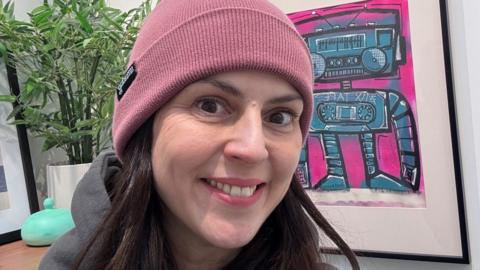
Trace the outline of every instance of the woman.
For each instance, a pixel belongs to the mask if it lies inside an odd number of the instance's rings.
[[[354,254],[318,211],[304,192],[294,175],[301,148],[307,136],[312,110],[312,72],[308,49],[286,16],[266,0],[194,0],[164,0],[155,8],[143,25],[130,57],[129,68],[117,90],[113,127],[114,152],[106,152],[98,157],[78,187],[73,198],[72,211],[76,227],[55,243],[42,261],[41,269],[316,269],[333,269],[321,262],[318,228],[337,244],[355,269],[359,268]]]

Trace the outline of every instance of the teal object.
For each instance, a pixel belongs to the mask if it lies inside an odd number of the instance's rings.
[[[32,246],[45,246],[50,245],[57,239],[65,233],[75,227],[70,210],[66,208],[54,209],[54,201],[52,198],[48,198],[43,201],[44,209],[29,216],[23,224],[21,230],[21,237],[26,244]]]

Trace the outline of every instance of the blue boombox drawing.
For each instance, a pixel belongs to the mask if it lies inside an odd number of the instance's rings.
[[[327,175],[312,186],[308,166],[308,143],[302,154],[297,173],[300,177],[304,187],[325,191],[346,190],[350,188],[340,147],[339,135],[357,135],[360,141],[363,158],[365,177],[361,187],[365,188],[403,192],[418,191],[420,182],[420,162],[416,129],[414,115],[406,99],[398,89],[353,89],[351,81],[396,76],[398,72],[398,66],[405,63],[405,42],[400,33],[399,11],[391,9],[366,9],[352,10],[321,16],[313,12],[311,17],[295,22],[297,26],[306,23],[315,23],[314,31],[303,35],[311,54],[315,83],[340,83],[340,89],[317,89],[314,93],[314,114],[309,136],[318,138],[322,143],[327,169]],[[400,177],[393,176],[378,169],[375,134],[390,132],[394,130],[400,163]]]
[[[314,66],[315,82],[336,82],[344,80],[353,80],[395,75],[398,65],[404,63],[405,48],[404,39],[400,36],[399,25],[399,15],[397,10],[363,10],[361,16],[354,18],[359,12],[352,11],[335,14],[321,19],[314,32],[303,36],[311,52],[312,61]],[[296,23],[298,24],[320,19],[316,16]]]

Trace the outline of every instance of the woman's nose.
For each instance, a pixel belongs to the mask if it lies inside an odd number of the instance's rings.
[[[248,110],[237,119],[229,131],[227,144],[225,145],[224,152],[225,156],[230,159],[240,160],[249,163],[258,163],[268,158],[268,152],[266,146],[263,125],[263,121],[260,113],[255,110],[248,111]]]

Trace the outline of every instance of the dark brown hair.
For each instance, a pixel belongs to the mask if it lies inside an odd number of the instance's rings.
[[[76,258],[73,269],[155,269],[176,270],[175,260],[162,223],[162,215],[165,211],[165,206],[154,190],[151,158],[153,116],[135,134],[125,149],[125,159],[121,172],[107,180],[106,184],[112,203],[112,207],[94,233],[88,244]],[[294,176],[286,195],[264,223],[252,241],[242,248],[239,254],[222,269],[234,270],[257,269],[291,270],[296,269],[321,269],[319,265],[322,251],[319,247],[319,229],[337,245],[341,253],[345,254],[353,269],[359,269],[359,265],[353,252],[317,209]]]

